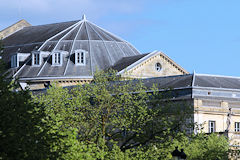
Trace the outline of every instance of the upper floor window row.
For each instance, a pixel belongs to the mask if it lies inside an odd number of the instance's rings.
[[[31,54],[31,58],[32,66],[38,66],[42,65],[42,63],[43,59],[48,57],[50,53],[49,52],[35,51],[30,54],[31,53],[18,53],[12,56],[11,59],[11,68],[14,68],[19,67],[19,61],[24,62]],[[75,50],[75,51],[73,55],[74,57],[74,61],[75,65],[85,65],[86,63],[86,57],[87,51],[78,49],[80,50]],[[52,53],[50,59],[51,57],[52,65],[57,66],[61,66],[63,62],[63,55],[67,53],[66,51],[58,51]]]

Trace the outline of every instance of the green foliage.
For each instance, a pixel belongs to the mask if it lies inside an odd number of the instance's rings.
[[[2,59],[1,57],[0,59],[0,75],[2,75],[5,69],[5,65],[3,60]],[[0,57],[4,56],[3,55],[3,47],[2,40],[0,40]]]
[[[170,153],[178,146],[185,149],[188,159],[225,159],[228,151],[228,143],[226,138],[222,136],[212,135],[208,136],[201,134],[189,136],[183,131],[193,127],[193,124],[186,122],[192,118],[192,109],[188,103],[173,102],[168,100],[173,94],[171,90],[163,94],[157,90],[157,87],[153,86],[152,93],[145,92],[146,88],[140,80],[133,80],[121,82],[115,71],[109,70],[107,73],[102,71],[97,71],[95,75],[92,83],[78,86],[70,90],[54,85],[44,94],[30,97],[29,91],[17,91],[18,85],[14,82],[7,81],[5,76],[1,73],[0,81],[0,159],[53,159],[76,160],[82,159],[91,160],[99,159],[120,160],[135,160],[148,159],[155,160],[159,159],[168,160],[172,158]]]
[[[47,143],[51,141],[51,137],[46,136],[46,132],[49,130],[45,127],[42,127],[42,131],[38,126],[44,126],[40,119],[46,115],[39,109],[38,105],[31,102],[31,96],[28,91],[19,91],[17,90],[19,87],[16,82],[12,82],[7,79],[4,74],[0,74],[0,136],[0,159],[46,159],[51,157],[49,145]]]
[[[136,80],[121,82],[118,81],[120,77],[117,77],[115,71],[110,70],[109,72],[97,71],[94,77],[93,83],[77,86],[70,90],[57,87],[57,84],[49,89],[46,94],[35,96],[33,101],[43,107],[46,116],[43,121],[49,130],[48,135],[58,138],[58,141],[51,144],[51,151],[59,153],[63,159],[80,159],[84,157],[84,159],[131,159],[135,157],[135,159],[147,159],[145,158],[156,159],[159,155],[155,152],[157,143],[164,145],[162,147],[167,146],[170,139],[172,139],[176,133],[182,130],[186,121],[189,116],[187,112],[179,112],[188,105],[184,104],[174,104],[170,105],[165,94],[165,101],[161,102],[162,95],[153,88],[154,93],[148,94],[145,87],[140,80]],[[184,111],[189,111],[186,107]]]
[[[222,160],[226,160],[228,159],[228,155],[229,145],[227,138],[223,135],[212,134],[208,135],[201,133],[200,133],[196,135],[192,135],[191,137],[182,136],[180,135],[181,138],[173,141],[173,145],[172,150],[174,149],[174,146],[179,146],[180,148],[184,148],[184,152],[188,155],[188,159],[195,160],[207,160],[205,159],[211,160],[215,160],[217,159]]]

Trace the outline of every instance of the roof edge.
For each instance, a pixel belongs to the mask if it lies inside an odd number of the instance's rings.
[[[20,20],[13,24],[7,27],[0,31],[0,38],[4,39],[17,32],[25,27],[31,26],[32,25],[25,20],[23,19],[21,20]]]
[[[215,77],[229,78],[231,78],[240,79],[240,77],[234,76],[227,76],[221,75],[207,74],[203,74],[195,73],[197,77],[198,76],[202,76]]]
[[[130,65],[124,69],[123,69],[116,74],[118,75],[122,74],[127,71],[128,71],[134,67],[142,62],[152,56],[158,53],[158,51],[156,50],[152,52],[143,57]]]
[[[94,77],[92,76],[67,76],[65,77],[42,77],[28,78],[19,78],[19,81],[24,80],[48,80],[63,79],[91,79]]]
[[[189,74],[189,72],[179,65],[169,57],[167,55],[160,51],[160,52],[162,55],[163,56],[166,58],[172,63],[179,69],[183,72],[186,72],[183,74]]]

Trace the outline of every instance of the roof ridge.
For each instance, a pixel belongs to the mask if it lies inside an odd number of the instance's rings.
[[[156,77],[144,78],[141,79],[153,79],[163,78],[167,78],[171,77],[169,78],[178,77],[183,77],[192,75],[194,74],[185,74],[181,75],[176,75],[162,76]]]
[[[30,23],[23,19],[20,20],[13,24],[5,28],[4,28],[1,30],[0,31],[1,32],[7,29],[12,27],[17,24],[21,22],[25,22],[29,24],[30,26],[31,24]],[[29,27],[29,26],[28,25],[28,27]]]
[[[26,27],[24,28],[32,27],[36,27],[50,25],[54,25],[64,23],[68,23],[73,22],[77,23],[82,20],[73,20],[71,21],[60,22],[52,23],[44,24],[34,25]]]
[[[139,55],[134,55],[122,57],[123,58],[127,58],[140,56],[145,56],[151,53],[143,53],[145,54],[140,53]]]
[[[240,77],[234,76],[227,76],[221,75],[207,74],[203,74],[195,73],[197,77],[198,76],[205,76],[212,77],[216,77],[229,78],[240,79]]]
[[[176,68],[180,69],[181,71],[187,73],[188,75],[189,72],[182,67],[173,60],[171,58],[161,51],[160,50],[160,54],[168,59],[172,64],[176,66]]]

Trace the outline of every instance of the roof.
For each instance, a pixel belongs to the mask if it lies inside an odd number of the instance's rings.
[[[26,60],[22,66],[18,68],[14,75],[19,78],[29,78],[60,77],[81,77],[92,76],[96,69],[107,69],[113,65],[123,57],[141,55],[131,44],[94,24],[90,22],[84,17],[82,20],[43,25],[26,27],[3,40],[4,50],[3,60],[9,63],[10,61],[10,57],[17,52],[20,53],[30,53],[35,50],[47,52],[51,52],[48,57],[44,58],[44,62],[38,67],[31,65],[31,56]],[[73,58],[74,51],[79,49],[86,50],[86,64],[83,66],[75,65]],[[67,51],[67,54],[64,54],[63,61],[61,66],[51,66],[51,60],[52,52],[58,50]]]
[[[3,39],[17,31],[20,30],[25,27],[30,26],[32,25],[30,24],[25,20],[23,19],[19,21],[4,29],[0,31],[0,39]]]
[[[34,50],[38,49],[46,40],[57,34],[63,30],[69,27],[78,22],[79,21],[68,21],[70,22],[66,22],[50,24],[34,26],[24,27],[24,28],[9,36],[4,39],[3,38],[4,51],[3,60],[8,61],[9,61],[11,55],[17,52],[25,53],[29,53]]]
[[[214,88],[225,89],[232,89],[234,90],[239,89],[240,91],[240,77],[221,76],[217,75],[212,75],[200,74],[196,74],[193,86],[196,87]]]
[[[240,101],[240,77],[232,77],[224,76],[208,75],[200,74],[192,73],[194,74],[189,74],[173,76],[160,77],[141,79],[136,79],[132,81],[134,86],[134,83],[138,83],[140,80],[147,88],[147,92],[152,92],[152,86],[155,85],[159,91],[163,92],[167,90],[173,92],[170,92],[171,96],[176,100],[197,98],[204,99],[208,99],[221,100],[226,99],[232,101]],[[46,93],[46,89],[39,90],[33,90],[33,94]],[[113,83],[118,83],[121,85],[129,81],[119,81]],[[64,88],[71,89],[77,86],[69,86]]]
[[[192,87],[193,75],[191,74],[187,74],[185,75],[167,76],[163,77],[147,78],[142,80],[142,81],[145,85],[147,88],[152,89],[150,88],[154,85],[153,84],[159,89],[168,89],[166,88],[172,89],[187,88]]]
[[[137,61],[149,54],[149,53],[145,54],[137,55],[133,56],[125,57],[122,58],[114,64],[111,68],[115,70],[120,71],[124,69],[132,64]]]

